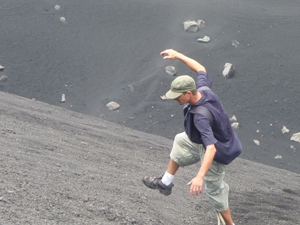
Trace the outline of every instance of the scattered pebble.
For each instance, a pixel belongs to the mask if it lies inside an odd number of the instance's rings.
[[[204,38],[198,38],[197,41],[200,42],[208,43],[210,41],[210,37],[206,36],[202,37]]]
[[[300,132],[298,133],[296,133],[292,135],[291,140],[296,142],[300,142]]]
[[[193,21],[189,20],[187,21],[186,21],[182,24],[184,24],[184,30],[190,32],[197,32],[199,28],[199,27],[196,21]]]
[[[237,119],[235,115],[231,117],[230,120],[231,125],[234,129],[238,129],[239,127],[239,122],[238,124]]]
[[[131,92],[132,91],[133,92],[134,91],[134,87],[130,84],[128,86]]]
[[[5,67],[4,68],[1,64],[0,67],[0,71],[2,71],[6,68]]]
[[[199,26],[197,22],[195,21],[188,20],[184,22],[183,21],[184,29],[185,31],[190,32],[197,32],[199,30]]]
[[[240,43],[238,41],[234,40],[233,42],[232,40],[232,45],[237,48]]]
[[[65,94],[62,94],[61,101],[63,103],[66,101]]]
[[[0,82],[6,82],[8,78],[9,77],[5,75],[1,75],[0,78]]]
[[[235,69],[231,63],[227,63],[224,65],[224,69],[222,73],[224,77],[225,76],[227,78],[231,78],[234,74],[235,73]]]
[[[257,140],[253,140],[255,144],[259,146],[260,144],[261,143]]]
[[[237,119],[235,115],[234,115],[230,118],[230,122],[233,123],[233,122],[237,122]]]
[[[65,17],[60,17],[60,21],[64,23],[66,23],[66,21]]]
[[[106,106],[109,110],[115,110],[119,108],[121,106],[119,104],[113,101],[109,102]]]
[[[283,126],[282,130],[281,130],[283,134],[285,133],[289,133],[289,129],[288,129],[284,126]]]
[[[238,129],[239,127],[239,123],[238,122],[234,122],[230,125],[235,129]]]
[[[201,28],[205,26],[205,21],[203,20],[198,20],[197,23],[199,28]]]
[[[61,6],[60,8],[60,5],[55,5],[54,9],[55,7],[55,10],[60,10]]]
[[[282,159],[282,156],[281,155],[277,155],[276,154],[275,159]]]
[[[167,73],[172,76],[175,76],[177,72],[176,68],[173,66],[169,66],[165,67],[166,74]]]

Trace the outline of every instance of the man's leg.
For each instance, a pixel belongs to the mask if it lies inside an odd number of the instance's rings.
[[[219,213],[222,215],[222,216],[226,224],[227,225],[233,225],[233,221],[231,217],[230,208],[228,207],[229,208],[225,211]]]
[[[174,160],[170,159],[169,164],[167,170],[162,177],[161,181],[164,185],[169,186],[171,184],[172,184],[175,174],[177,171],[179,167],[179,166]]]
[[[213,161],[212,165],[207,173],[204,178],[206,189],[206,193],[208,196],[213,206],[218,213],[219,211],[223,218],[226,223],[226,225],[233,225],[233,222],[231,216],[230,209],[228,204],[229,186],[224,181],[225,171],[226,165]]]
[[[175,175],[175,174],[177,171],[179,167],[179,165],[172,159],[170,159],[169,164],[167,170],[168,173],[174,175]]]
[[[171,194],[171,190],[173,186],[172,182],[175,174],[180,166],[185,166],[193,164],[200,160],[200,149],[203,148],[202,145],[191,142],[185,132],[176,135],[173,144],[172,150],[170,154],[170,159],[167,170],[164,174],[158,177],[149,177],[147,176],[143,178],[143,181],[146,186],[153,189],[158,189],[162,194],[167,195]]]

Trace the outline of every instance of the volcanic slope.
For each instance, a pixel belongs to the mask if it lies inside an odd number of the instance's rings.
[[[180,169],[174,181],[175,186],[171,195],[166,198],[157,191],[146,188],[142,183],[142,177],[146,175],[158,175],[166,170],[172,141],[162,137],[140,132],[99,119],[40,102],[6,93],[0,92],[1,127],[0,200],[0,224],[142,224],[179,224],[217,224],[215,214],[204,193],[196,198],[189,195],[189,188],[186,184],[196,175],[199,164]],[[230,197],[230,204],[235,224],[251,225],[258,224],[300,224],[299,214],[300,196],[300,178],[298,174],[242,159],[236,159],[228,168],[226,179],[231,188]]]

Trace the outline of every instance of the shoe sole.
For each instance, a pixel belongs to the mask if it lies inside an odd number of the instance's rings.
[[[171,194],[171,192],[165,192],[164,190],[160,189],[159,188],[159,192],[164,195],[167,196]]]
[[[146,181],[144,179],[142,180],[145,186],[151,189],[158,189],[160,193],[166,196],[170,195],[171,193],[172,192],[166,191],[165,190],[158,188],[160,187],[148,185]]]

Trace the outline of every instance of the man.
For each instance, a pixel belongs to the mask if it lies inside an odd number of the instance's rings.
[[[190,194],[194,196],[199,195],[203,189],[203,184],[205,184],[206,192],[219,218],[224,219],[226,225],[234,225],[228,204],[228,199],[229,187],[224,181],[225,171],[225,167],[241,153],[242,147],[239,139],[231,126],[229,119],[217,95],[210,90],[212,83],[211,79],[206,73],[206,68],[196,61],[172,49],[168,49],[160,53],[166,59],[179,59],[197,73],[197,82],[191,77],[187,75],[183,75],[176,78],[171,84],[171,88],[166,94],[166,98],[175,100],[181,105],[186,105],[184,108],[184,120],[185,132],[176,135],[170,155],[170,161],[166,172],[162,175],[158,177],[144,177],[143,181],[146,186],[153,189],[158,189],[163,195],[170,195],[172,190],[174,176],[179,167],[194,164],[201,160],[201,166],[196,176],[188,184],[190,187]]]

